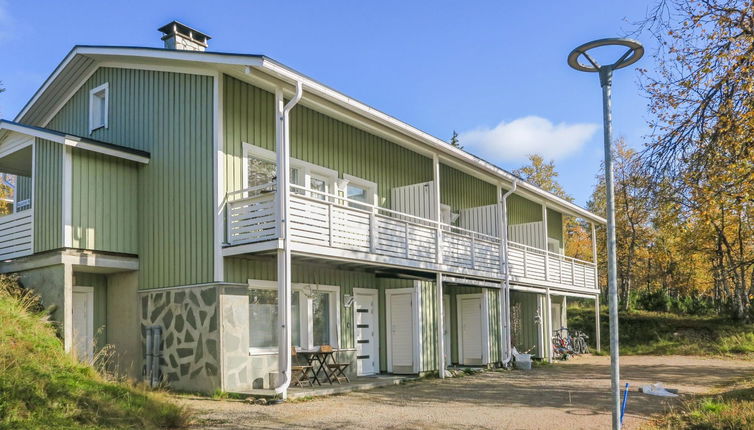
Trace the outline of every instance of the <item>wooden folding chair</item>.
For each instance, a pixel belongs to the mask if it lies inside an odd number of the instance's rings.
[[[312,381],[313,374],[313,370],[312,366],[308,365],[291,365],[291,384],[294,386],[302,387],[306,386],[313,387]],[[291,352],[292,360],[296,359],[297,352],[295,347],[291,347]],[[310,372],[312,375],[309,376]]]
[[[331,384],[333,379],[340,384],[343,381],[350,384],[350,380],[344,372],[350,365],[350,363],[340,363],[336,362],[335,358],[335,354],[332,347],[329,345],[322,345],[320,348],[320,352],[327,353],[331,359],[329,363],[325,358],[325,363],[330,372],[329,373],[330,380]]]

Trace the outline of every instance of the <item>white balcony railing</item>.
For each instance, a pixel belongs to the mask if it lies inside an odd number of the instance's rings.
[[[25,210],[13,214],[0,217],[0,261],[29,255],[33,253],[33,216],[31,210]]]
[[[597,270],[595,264],[537,248],[514,242],[508,242],[508,253],[511,276],[530,280],[551,282],[563,285],[586,288],[597,288]]]
[[[407,266],[432,265],[476,271],[502,278],[501,240],[496,237],[331,194],[292,185],[290,197],[290,223],[291,241],[300,247],[322,247],[355,252],[361,255],[378,256]],[[227,204],[227,241],[231,246],[275,239],[279,237],[274,189],[275,183],[229,193]],[[534,281],[548,281],[563,285],[596,288],[596,268],[593,264],[509,241],[510,275]]]

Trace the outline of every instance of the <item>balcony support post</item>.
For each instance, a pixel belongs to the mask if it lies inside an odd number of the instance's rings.
[[[446,367],[445,358],[444,331],[445,330],[444,323],[444,311],[445,313],[443,298],[443,273],[436,273],[436,304],[438,321],[437,322],[437,330],[438,346],[437,351],[438,373],[441,379],[445,379],[445,371]]]
[[[548,235],[548,230],[547,207],[544,201],[541,206],[542,207],[543,233],[543,239],[544,261],[544,272],[545,280],[549,282],[549,258]]]
[[[595,343],[596,351],[599,352],[601,351],[600,325],[600,296],[598,293],[595,297]]]
[[[598,277],[597,258],[597,249],[596,230],[594,222],[590,222],[591,230],[592,254],[592,258],[594,265],[594,288],[599,289]]]
[[[433,155],[433,191],[432,189],[434,206],[433,204],[434,219],[436,222],[436,260],[437,264],[442,264],[443,260],[443,244],[441,222],[441,203],[440,180],[440,165],[438,156],[435,152]]]

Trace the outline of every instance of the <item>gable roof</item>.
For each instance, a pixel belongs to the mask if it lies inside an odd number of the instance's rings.
[[[16,122],[5,120],[0,120],[0,132],[5,131],[15,132],[30,136],[37,137],[70,146],[90,151],[104,154],[144,164],[148,164],[150,159],[150,153],[145,151],[130,148],[122,146],[74,135],[46,128],[21,124]]]
[[[605,224],[605,219],[581,207],[544,190],[487,161],[452,146],[446,142],[355,99],[337,91],[264,55],[197,51],[187,51],[159,48],[142,47],[77,45],[67,55],[16,117],[17,122],[39,125],[60,107],[61,100],[65,101],[101,64],[116,61],[149,62],[167,65],[176,64],[206,73],[219,70],[224,73],[231,67],[243,76],[253,69],[291,86],[300,80],[304,87],[304,102],[312,95],[391,130],[413,142],[417,142],[426,148],[438,152],[448,159],[461,163],[473,170],[496,178],[507,183],[518,182],[518,192],[536,200],[547,201],[549,205],[567,213],[579,216],[598,223]]]

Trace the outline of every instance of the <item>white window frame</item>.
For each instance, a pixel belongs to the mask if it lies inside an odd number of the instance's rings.
[[[325,179],[327,184],[327,194],[335,194],[335,186],[338,176],[338,172],[334,170],[298,159],[291,158],[291,169],[298,170],[304,179],[303,188],[310,189],[311,177],[315,176],[321,179]],[[249,158],[252,157],[277,164],[277,157],[275,152],[249,143],[243,142],[243,160],[242,167],[243,173],[242,184],[242,188],[245,189],[249,187],[248,178]]]
[[[342,191],[347,198],[347,188],[349,184],[352,184],[366,189],[368,194],[372,196],[367,203],[378,207],[378,185],[374,182],[361,178],[348,174],[343,173],[343,178],[344,180],[342,185],[343,187]]]
[[[331,346],[338,349],[340,345],[340,287],[338,286],[298,283],[292,283],[292,290],[299,293],[300,325],[301,341],[301,345],[292,345],[298,349],[310,350],[320,345],[313,345],[313,300],[305,295],[309,290],[329,293],[330,304],[330,330]],[[248,289],[277,290],[277,284],[275,281],[253,280],[248,280]],[[251,347],[250,345],[249,350],[250,355],[264,355],[277,354],[278,350],[278,346],[270,347]]]
[[[105,83],[89,91],[89,133],[91,134],[96,130],[102,128],[108,128],[109,118],[109,83]],[[95,111],[94,109],[95,103],[99,97],[97,94],[104,91],[104,114],[102,123],[99,123],[99,119],[95,117]]]

